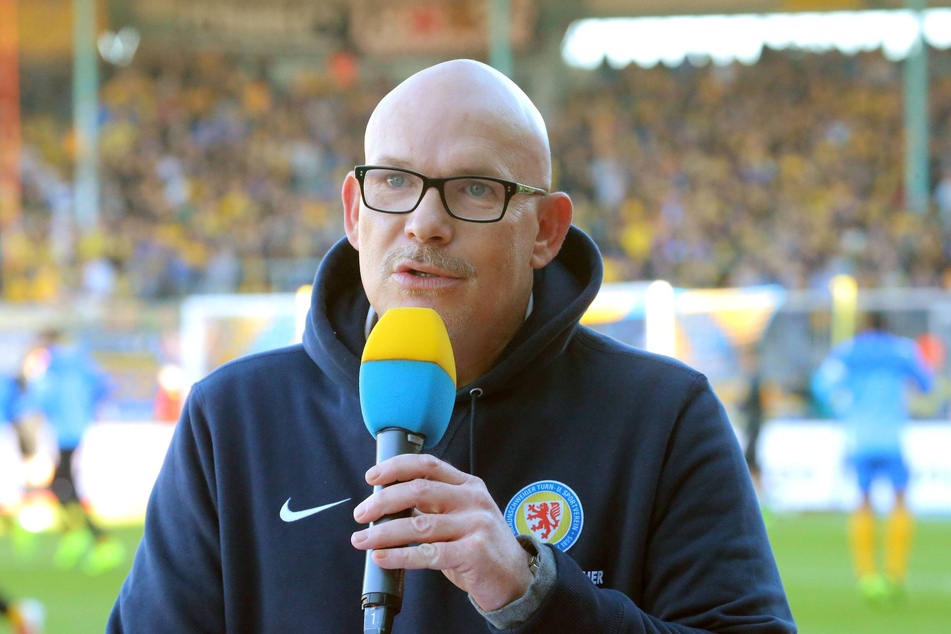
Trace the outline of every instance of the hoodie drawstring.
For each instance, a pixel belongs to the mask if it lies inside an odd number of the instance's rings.
[[[482,388],[474,388],[469,392],[470,396],[470,446],[469,450],[470,466],[469,471],[471,475],[475,475],[475,426],[476,404],[477,399],[483,394]]]

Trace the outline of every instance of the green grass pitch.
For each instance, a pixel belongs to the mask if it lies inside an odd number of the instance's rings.
[[[126,565],[98,575],[88,575],[80,570],[62,570],[53,565],[53,558],[60,536],[54,532],[37,534],[29,555],[15,551],[9,533],[0,536],[0,587],[8,596],[37,598],[44,604],[46,615],[45,634],[69,634],[102,633],[114,600],[131,564],[131,560],[142,533],[142,526],[110,529],[110,533],[125,543],[128,555]],[[0,620],[0,634],[8,634],[11,630],[8,623]]]
[[[768,524],[773,546],[794,615],[803,634],[896,634],[945,634],[951,631],[951,518],[920,518],[916,526],[907,596],[903,602],[887,609],[874,607],[866,603],[856,590],[846,540],[846,517],[841,514],[806,514],[772,516]],[[0,535],[0,584],[10,595],[38,597],[46,607],[46,634],[72,634],[101,633],[128,566],[94,577],[78,571],[62,571],[53,566],[52,559],[58,537],[53,534],[42,534],[37,536],[34,554],[28,558],[15,554],[9,535]],[[118,528],[114,533],[125,542],[131,555],[141,536],[141,527]],[[0,634],[8,634],[10,629],[4,622],[0,627]]]
[[[804,634],[946,634],[951,631],[951,518],[917,518],[906,595],[903,601],[887,608],[872,606],[857,591],[847,540],[847,517],[842,514],[805,514],[773,516],[768,524],[771,541],[790,604],[799,629]],[[884,523],[879,521],[879,538],[884,531]]]

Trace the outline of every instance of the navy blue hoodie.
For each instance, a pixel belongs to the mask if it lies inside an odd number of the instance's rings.
[[[459,390],[449,429],[431,453],[482,478],[514,530],[534,533],[555,555],[557,581],[539,609],[517,632],[791,632],[795,630],[742,454],[723,408],[703,375],[677,361],[626,346],[578,324],[599,289],[602,269],[598,251],[588,237],[573,227],[556,260],[535,274],[533,311],[490,373]],[[352,509],[372,492],[363,475],[375,461],[375,442],[362,423],[357,381],[369,304],[360,284],[357,253],[343,240],[330,251],[318,270],[303,344],[251,356],[223,365],[194,386],[149,501],[144,536],[108,623],[108,632],[359,632],[363,624],[360,601],[365,553],[350,546],[350,534],[363,527],[352,519]],[[403,604],[394,632],[496,632],[474,608],[467,595],[437,571],[407,571]],[[283,521],[281,510],[287,500],[292,511],[334,505],[295,521]]]

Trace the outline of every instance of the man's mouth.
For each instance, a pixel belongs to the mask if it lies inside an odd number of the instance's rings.
[[[468,279],[475,275],[475,268],[463,259],[448,256],[444,253],[432,247],[425,247],[421,249],[406,249],[390,254],[384,262],[384,269],[399,275],[400,274],[423,280],[443,279],[447,281]]]
[[[425,263],[413,262],[406,262],[396,267],[396,272],[410,275],[414,277],[425,278],[430,278],[443,277],[450,278],[454,277],[451,273],[438,269],[426,266],[419,267]]]

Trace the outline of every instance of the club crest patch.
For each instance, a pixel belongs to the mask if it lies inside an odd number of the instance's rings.
[[[571,488],[561,482],[549,480],[532,483],[520,490],[511,500],[506,507],[504,516],[508,524],[515,534],[532,535],[540,541],[554,546],[563,551],[567,551],[577,540],[583,528],[584,514],[579,498]]]

